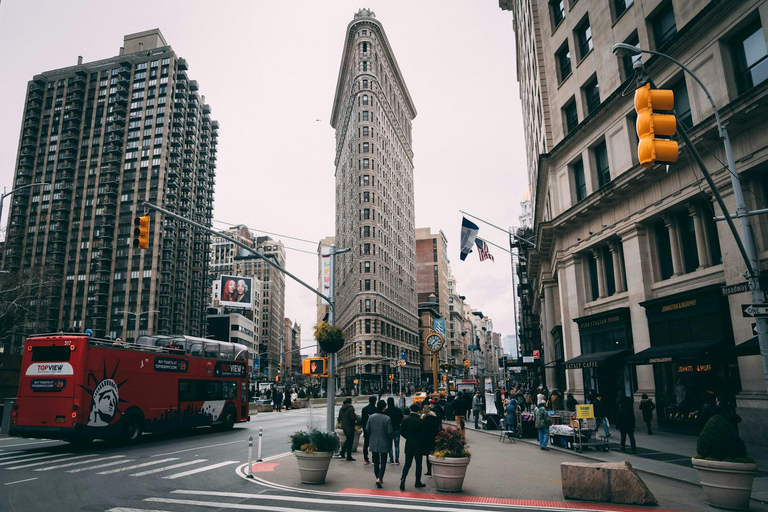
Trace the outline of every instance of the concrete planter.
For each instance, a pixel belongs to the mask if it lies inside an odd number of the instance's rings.
[[[461,492],[468,465],[470,461],[470,457],[454,458],[439,458],[429,455],[429,460],[432,465],[432,473],[437,491],[447,492]]]
[[[307,453],[300,451],[294,451],[296,457],[300,475],[301,482],[307,484],[320,484],[324,483],[333,453],[331,452],[323,452]]]
[[[359,445],[359,441],[362,431],[362,430],[356,430],[354,435],[352,447],[352,451],[356,453]],[[336,432],[339,439],[339,447],[341,448],[344,444],[346,437],[343,430],[336,429]]]
[[[300,398],[298,398],[292,402],[292,406],[297,409],[306,408],[308,407],[309,400],[305,398],[304,399]]]
[[[757,468],[757,464],[751,463],[741,463],[714,461],[693,458],[692,462],[698,473],[707,503],[715,507],[733,509],[745,510],[749,509],[753,481]]]

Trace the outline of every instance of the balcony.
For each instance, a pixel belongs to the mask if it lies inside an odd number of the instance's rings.
[[[39,123],[40,121],[39,117],[35,118],[34,117],[29,119],[25,120],[23,127],[26,129],[32,129],[36,132],[39,127]]]
[[[34,159],[31,157],[22,157],[19,161],[19,169],[20,173],[23,170],[30,171],[33,169],[34,165]]]
[[[121,85],[117,85],[115,88],[115,94],[119,97],[127,97],[129,93],[129,91],[127,87]]]
[[[73,130],[69,130],[65,131],[60,138],[61,142],[70,141],[75,141],[79,139],[79,134],[77,131]]]
[[[124,141],[123,137],[119,134],[117,133],[113,133],[109,135],[104,139],[105,143],[113,145],[118,145],[120,150],[122,150],[122,146]]]
[[[175,111],[183,111],[186,107],[186,102],[180,99],[176,99],[174,102],[174,107]]]
[[[117,102],[113,103],[112,111],[114,114],[123,115],[123,117],[126,113],[126,108],[127,102],[125,101],[121,101],[123,102]]]
[[[22,140],[22,148],[35,148],[37,145],[37,140],[33,138],[29,137],[24,137]]]
[[[107,164],[113,163],[117,163],[119,164],[121,162],[122,158],[121,156],[113,155],[108,155],[102,159],[102,163]]]
[[[115,111],[119,108],[117,107],[123,107],[120,109],[123,114],[125,113],[125,106],[127,105],[128,101],[128,96],[126,95],[124,96],[118,95],[113,103]]]
[[[188,69],[187,61],[186,60],[182,58],[178,58],[176,61],[176,66],[179,71],[187,71]]]
[[[112,134],[118,134],[121,136],[125,133],[125,129],[123,124],[115,123],[111,123],[107,128],[107,133]]]
[[[131,73],[131,67],[129,64],[125,64],[120,67],[116,69],[118,75],[124,77],[130,77]]]
[[[104,147],[102,151],[104,154],[109,155],[121,154],[122,152],[122,145],[113,144],[109,144],[109,145]]]

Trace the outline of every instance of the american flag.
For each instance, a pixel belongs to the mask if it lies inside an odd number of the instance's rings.
[[[481,262],[488,259],[495,261],[488,248],[488,244],[481,239],[476,237],[475,242],[478,249],[478,254]]]

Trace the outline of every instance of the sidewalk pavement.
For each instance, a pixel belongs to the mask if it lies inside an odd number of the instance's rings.
[[[645,466],[641,477],[656,497],[661,509],[696,511],[709,511],[714,510],[705,503],[699,486],[687,482],[696,479],[695,474],[687,480],[671,479],[662,471],[664,463],[676,471],[689,469],[681,466],[615,452],[591,452],[581,455],[569,450],[552,448],[548,451],[540,451],[537,441],[527,439],[500,443],[498,431],[478,431],[468,428],[465,434],[473,457],[465,479],[462,494],[438,493],[431,478],[422,477],[425,488],[415,489],[415,466],[412,467],[406,481],[406,492],[398,491],[405,457],[401,451],[400,465],[387,465],[383,490],[376,489],[374,482],[373,465],[363,465],[362,438],[357,452],[353,455],[357,460],[353,462],[337,459],[332,460],[325,484],[311,485],[301,483],[295,457],[290,455],[253,465],[253,473],[257,482],[285,490],[292,488],[321,492],[375,496],[400,497],[415,500],[432,500],[558,508],[580,508],[588,510],[640,510],[646,508],[604,504],[564,500],[562,493],[560,463],[584,461],[585,456],[611,461],[628,460],[634,466]],[[751,510],[768,511],[768,506],[754,501]],[[665,440],[671,449],[679,446],[673,440]]]

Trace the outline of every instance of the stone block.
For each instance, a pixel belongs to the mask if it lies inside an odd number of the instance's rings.
[[[657,501],[640,477],[637,472],[627,461],[616,463],[573,463],[567,462],[561,463],[561,475],[563,494],[566,499],[574,499],[627,504],[650,505],[656,505]]]

